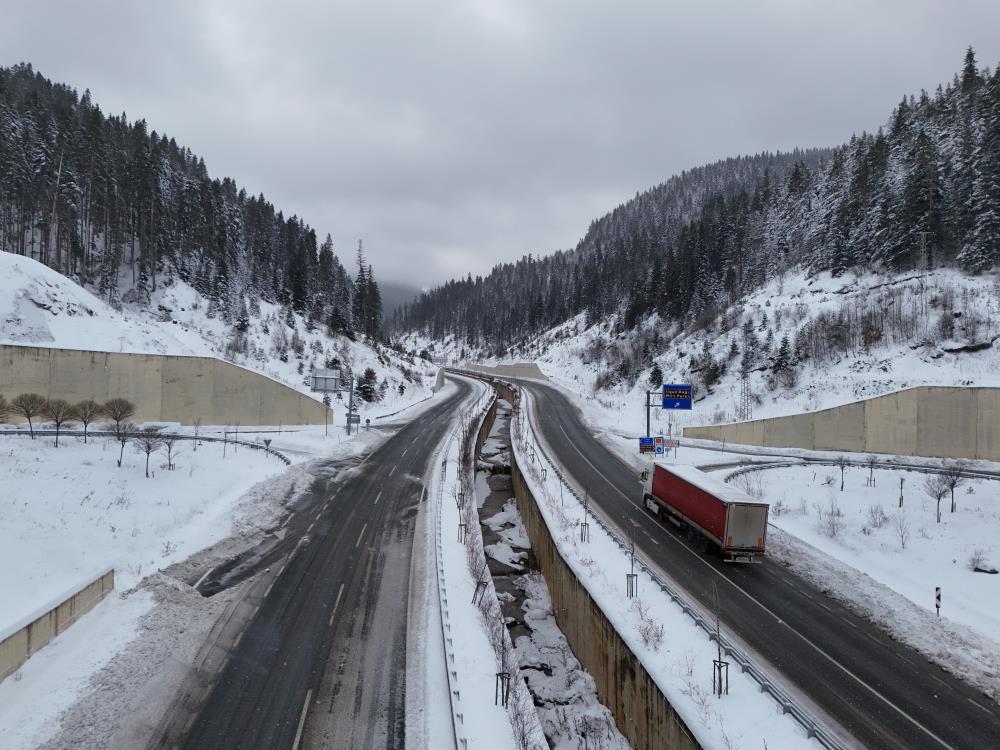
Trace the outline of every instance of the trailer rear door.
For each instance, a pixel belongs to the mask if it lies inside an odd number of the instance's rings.
[[[768,505],[764,504],[752,504],[730,503],[728,513],[725,547],[734,549],[757,550],[763,551],[767,524]]]

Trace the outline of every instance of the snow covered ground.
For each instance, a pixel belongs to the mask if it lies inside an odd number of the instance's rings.
[[[381,346],[375,347],[340,336],[330,337],[321,326],[310,331],[305,319],[296,313],[289,318],[279,305],[261,301],[259,313],[251,314],[243,334],[217,316],[209,314],[209,303],[193,288],[178,279],[154,292],[147,308],[126,304],[118,311],[71,280],[35,260],[0,251],[0,344],[7,344],[105,351],[218,357],[270,377],[308,394],[308,376],[313,368],[324,368],[331,359],[351,368],[356,376],[372,367],[385,396],[376,404],[362,404],[362,419],[384,414],[430,394],[437,367],[422,359]],[[346,395],[341,399],[333,397],[333,423],[343,426],[346,412]]]
[[[946,600],[942,614],[994,638],[1000,631],[1000,577],[973,572],[972,567],[1000,567],[1000,481],[968,480],[956,490],[957,512],[950,513],[950,497],[943,498],[941,524],[936,522],[936,503],[921,487],[932,475],[884,470],[874,470],[875,487],[867,485],[869,470],[852,467],[845,472],[845,490],[840,493],[837,467],[803,466],[771,469],[744,475],[735,481],[746,484],[770,503],[772,524],[884,583],[933,615],[935,586],[941,586]],[[903,509],[899,508],[900,478],[903,482]]]
[[[0,683],[0,747],[7,750],[35,748],[59,729],[59,716],[85,695],[102,693],[93,700],[105,710],[123,699],[106,685],[143,671],[130,655],[145,654],[145,660],[170,659],[172,649],[193,653],[199,633],[206,630],[227,600],[225,596],[206,599],[158,572],[223,539],[249,539],[280,522],[288,503],[313,480],[308,459],[348,458],[370,449],[392,433],[384,429],[362,430],[348,439],[342,426],[328,432],[316,426],[275,432],[273,428],[245,428],[238,437],[255,443],[267,438],[293,461],[292,468],[261,451],[209,442],[180,441],[174,455],[175,469],[168,470],[163,452],[151,456],[151,478],[145,478],[145,456],[128,447],[118,468],[119,445],[108,438],[92,437],[85,445],[79,437],[63,435],[57,449],[52,438],[31,439],[25,434],[0,436],[0,540],[1,632],[45,608],[58,594],[107,566],[116,568],[116,592],[25,663],[21,670]],[[430,400],[417,403],[385,423],[412,418],[455,391],[450,383]],[[222,429],[206,426],[200,434],[215,436]],[[170,430],[191,434],[194,428],[172,425]]]

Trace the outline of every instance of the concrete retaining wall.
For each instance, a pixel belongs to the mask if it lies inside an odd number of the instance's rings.
[[[993,388],[921,386],[816,412],[725,425],[685,427],[683,436],[743,444],[816,450],[828,450],[1000,461],[1000,389]]]
[[[595,679],[599,698],[613,713],[618,728],[635,749],[699,750],[700,746],[673,707],[560,555],[512,453],[512,478],[516,501],[538,563],[547,584],[557,621],[578,660]]]
[[[135,421],[192,423],[199,417],[205,425],[267,425],[324,424],[327,409],[322,403],[279,382],[224,361],[215,358],[83,351],[38,347],[0,345],[0,391],[8,400],[21,393],[36,392],[49,398],[62,398],[72,403],[89,398],[101,403],[113,398],[126,398],[137,406]]]
[[[58,604],[38,614],[30,616],[24,624],[14,626],[10,632],[0,637],[0,681],[16,672],[28,658],[64,631],[81,616],[92,609],[114,588],[114,569],[105,572],[68,595]]]

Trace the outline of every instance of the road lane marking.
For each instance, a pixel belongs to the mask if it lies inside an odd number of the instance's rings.
[[[616,492],[621,496],[634,505],[634,501],[619,490],[617,486],[612,483],[598,468],[591,463],[570,438],[561,424],[558,425],[566,438],[566,441],[595,472]]]
[[[312,689],[308,689],[301,714],[297,730],[292,747],[292,750],[298,750],[300,744],[312,693]]]
[[[391,477],[394,473],[397,467],[394,465],[390,472],[388,476]]]
[[[980,709],[988,714],[992,716],[994,715],[992,711],[980,704],[976,700],[967,697],[967,700]]]
[[[380,490],[375,499],[373,504],[376,505],[377,505],[382,493],[382,490]]]
[[[698,562],[704,565],[716,575],[737,590],[797,636],[806,644],[876,697],[944,748],[954,750],[954,748],[862,679],[802,634],[792,628],[767,607],[734,581],[704,560],[686,544],[664,530],[668,537],[674,540]],[[573,447],[583,460],[632,506],[641,511],[643,506],[623,493],[599,470],[589,461],[570,438],[561,424],[557,423],[566,438],[566,442]]]
[[[193,589],[197,589],[201,584],[208,576],[214,569],[214,565],[206,571],[198,580],[194,585]]]
[[[327,625],[332,625],[340,601],[342,596],[345,584],[341,583],[336,600]]]
[[[401,455],[401,457],[405,457],[408,451],[408,448],[407,448],[405,449],[404,449]]]
[[[360,533],[357,541],[355,545],[356,549],[359,545],[361,540],[367,527],[367,523],[365,523]]]

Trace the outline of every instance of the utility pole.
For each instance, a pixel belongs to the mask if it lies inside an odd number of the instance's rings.
[[[739,414],[739,421],[747,421],[751,419],[752,415],[752,405],[750,375],[750,371],[747,367],[741,374],[741,390]]]
[[[351,421],[354,411],[354,380],[352,371],[348,368],[349,384],[349,406],[347,420],[347,434],[351,436]]]

